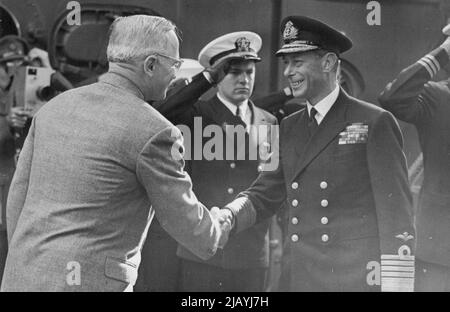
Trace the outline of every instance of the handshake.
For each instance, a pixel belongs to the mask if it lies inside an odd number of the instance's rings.
[[[231,210],[224,208],[226,209],[221,209],[217,207],[213,207],[210,211],[211,216],[219,223],[222,233],[219,240],[218,248],[219,248],[223,249],[227,242],[229,237],[229,235],[234,226],[234,216],[231,211]]]

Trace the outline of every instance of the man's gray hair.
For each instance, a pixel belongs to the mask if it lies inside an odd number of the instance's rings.
[[[118,17],[112,24],[110,30],[109,43],[107,49],[107,57],[109,62],[115,62],[128,63],[140,60],[151,54],[152,51],[159,51],[164,52],[167,47],[167,40],[166,33],[173,30],[178,34],[176,26],[170,21],[162,17],[143,15],[135,15],[126,17]]]

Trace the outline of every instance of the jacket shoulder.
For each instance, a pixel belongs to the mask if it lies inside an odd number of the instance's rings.
[[[262,114],[267,121],[268,122],[272,124],[276,124],[277,122],[277,118],[273,115],[265,110],[260,108],[255,105],[253,105],[255,111],[257,111]]]
[[[374,104],[361,100],[351,97],[349,97],[348,102],[349,107],[348,108],[351,114],[363,118],[367,119],[371,119],[376,118],[386,113],[390,114],[388,111]]]
[[[282,119],[281,124],[282,127],[284,128],[288,128],[292,127],[292,125],[296,124],[301,117],[306,108],[307,107],[305,107],[289,115]]]

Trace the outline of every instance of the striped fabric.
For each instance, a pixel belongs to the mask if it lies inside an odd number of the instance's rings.
[[[387,292],[413,292],[414,288],[415,266],[414,267],[415,260],[415,256],[405,255],[381,255],[381,281],[382,291]]]
[[[428,54],[426,55],[418,61],[418,63],[425,67],[425,68],[428,72],[430,75],[430,77],[432,77],[437,74],[437,73],[440,69],[440,65],[439,63],[433,55]]]

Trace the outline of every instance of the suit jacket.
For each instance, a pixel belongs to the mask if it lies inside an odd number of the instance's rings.
[[[139,89],[121,73],[109,72],[97,83],[65,92],[48,102],[35,116],[19,159],[8,199],[7,211],[9,250],[1,291],[127,291],[134,285],[140,260],[140,250],[154,213],[167,232],[189,249],[205,259],[215,254],[220,233],[219,227],[202,204],[198,202],[191,188],[191,180],[183,169],[183,160],[173,156],[172,150],[183,149],[181,132],[145,102]]]
[[[416,256],[422,260],[443,265],[450,266],[450,246],[449,242],[450,232],[450,126],[449,118],[450,114],[450,96],[449,81],[429,82],[440,68],[448,64],[449,58],[444,49],[438,48],[401,72],[392,83],[388,85],[379,98],[381,105],[401,120],[414,124],[418,131],[419,139],[423,154],[424,178],[419,198],[418,209],[415,222],[417,229],[417,245]]]
[[[232,137],[225,130],[227,126],[246,126],[241,119],[233,114],[215,95],[210,101],[200,101],[195,104],[192,109],[185,112],[184,119],[191,130],[195,128],[192,122],[195,117],[202,117],[202,130],[211,125],[217,125],[221,126],[224,139],[222,151],[222,160],[209,160],[204,157],[200,160],[195,160],[194,147],[195,143],[192,137],[191,161],[189,163],[189,171],[192,178],[194,190],[200,200],[208,207],[216,206],[221,207],[230,201],[241,191],[247,188],[256,178],[260,172],[263,161],[259,157],[251,159],[249,148],[256,150],[271,142],[270,126],[276,124],[276,119],[272,115],[257,107],[249,100],[249,108],[252,113],[252,126],[267,126],[262,129],[254,128],[245,134],[246,146],[239,146],[235,139],[233,160],[226,160],[230,145],[226,142]],[[204,263],[230,269],[238,269],[260,267],[267,267],[269,259],[269,242],[268,231],[270,220],[265,221],[231,238],[223,250],[219,250],[215,256]],[[181,258],[201,262],[203,261],[184,248],[180,247],[177,253]],[[201,147],[204,148],[209,139],[205,138]],[[237,156],[241,151],[244,156],[242,160]]]
[[[363,291],[378,290],[380,282],[384,290],[412,290],[414,270],[412,243],[414,235],[411,212],[411,196],[408,185],[406,163],[402,148],[402,137],[397,123],[391,114],[375,106],[350,97],[341,89],[338,98],[311,138],[308,134],[308,111],[304,109],[286,118],[281,124],[280,137],[280,152],[281,164],[276,170],[262,173],[252,186],[227,206],[236,214],[238,231],[274,213],[273,209],[286,199],[288,203],[289,215],[288,237],[284,251],[281,285],[283,290],[300,291]],[[385,271],[381,277],[379,271],[370,272],[371,266]]]

